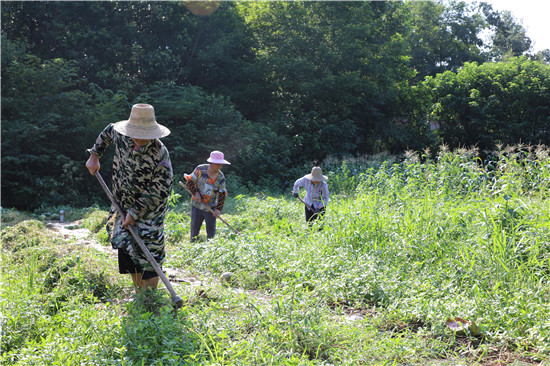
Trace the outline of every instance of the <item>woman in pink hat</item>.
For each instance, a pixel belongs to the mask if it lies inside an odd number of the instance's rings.
[[[312,225],[315,220],[324,215],[326,207],[329,201],[329,191],[327,181],[328,177],[323,175],[320,167],[317,166],[312,168],[312,172],[295,181],[292,192],[293,192],[294,197],[299,197],[298,191],[302,186],[306,192],[304,199],[305,205],[305,217],[308,224]]]
[[[213,238],[216,230],[216,218],[220,217],[224,204],[227,193],[224,173],[219,169],[224,165],[230,165],[230,163],[224,159],[224,154],[219,151],[212,151],[209,158],[207,160],[209,164],[203,164],[196,167],[191,175],[186,175],[186,184],[193,195],[192,199],[191,218],[191,228],[190,232],[191,242],[195,241],[204,220],[206,223],[207,239]],[[214,216],[206,209],[206,205],[214,212]]]

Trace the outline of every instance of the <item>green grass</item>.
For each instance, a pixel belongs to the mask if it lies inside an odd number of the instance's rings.
[[[167,267],[181,270],[200,281],[201,285],[175,284],[186,305],[174,315],[166,290],[123,303],[116,300],[131,296],[129,279],[116,274],[116,260],[61,239],[48,236],[39,222],[29,220],[2,230],[3,253],[2,328],[2,364],[189,365],[431,365],[548,364],[550,349],[550,161],[547,148],[514,147],[497,152],[490,161],[482,163],[475,150],[441,151],[435,158],[411,153],[401,162],[362,159],[326,163],[332,197],[325,219],[309,229],[304,222],[303,204],[289,196],[273,197],[262,195],[230,197],[223,217],[241,233],[236,235],[220,221],[215,239],[189,242],[189,203],[185,194],[175,195],[166,221]],[[457,316],[474,322],[481,327],[482,337],[458,334],[446,326],[447,318]],[[83,225],[98,233],[106,217],[105,209],[82,212]],[[230,283],[218,281],[224,271],[233,273]]]
[[[29,219],[32,217],[28,214],[12,209],[0,208],[1,220],[1,228],[3,229],[6,227],[12,226],[18,223]]]

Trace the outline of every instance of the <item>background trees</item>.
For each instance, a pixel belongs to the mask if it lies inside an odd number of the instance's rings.
[[[447,3],[426,1],[410,2],[410,13],[411,31],[408,35],[408,41],[411,46],[411,63],[417,73],[415,80],[422,80],[427,76],[432,76],[448,70],[456,70],[466,61],[474,61],[483,62],[489,59],[482,49],[484,43],[481,37],[481,31],[489,25],[480,12],[479,4],[453,1]],[[490,13],[496,18],[496,14]]]
[[[43,203],[53,203],[58,196],[74,200],[74,190],[71,186],[77,184],[79,174],[73,176],[74,163],[82,159],[83,151],[79,152],[73,148],[84,144],[86,139],[92,138],[85,125],[86,121],[92,119],[92,107],[88,102],[94,97],[80,78],[74,63],[63,59],[41,60],[34,55],[16,55],[9,65],[3,67],[2,126],[2,197],[4,205],[20,207],[35,207]]]
[[[489,5],[443,2],[219,2],[211,15],[201,16],[189,11],[186,2],[6,2],[2,4],[2,173],[3,205],[25,208],[71,200],[73,204],[88,204],[98,190],[84,170],[85,152],[105,124],[127,118],[133,102],[146,102],[155,105],[158,119],[174,131],[165,141],[171,152],[177,175],[189,170],[215,149],[223,150],[231,161],[232,180],[250,188],[283,189],[305,168],[330,156],[358,155],[386,151],[398,153],[406,149],[417,150],[442,143],[476,145],[488,149],[498,142],[548,143],[548,59],[545,52],[519,59],[509,58],[526,53],[531,45],[523,27],[510,14],[495,12]],[[438,122],[441,128],[432,132],[429,122]]]
[[[537,62],[523,58],[513,58],[505,62],[483,64],[467,63],[457,73],[447,72],[428,79],[425,83],[431,90],[433,100],[430,118],[440,124],[441,139],[452,147],[476,145],[481,149],[490,150],[497,144],[514,144],[520,142],[531,144],[547,143],[550,125],[550,68]]]
[[[531,41],[526,35],[526,31],[522,24],[517,21],[509,11],[499,12],[494,11],[491,5],[482,3],[481,8],[485,14],[487,23],[491,34],[491,41],[489,54],[492,60],[501,60],[506,57],[515,56],[520,56],[525,52],[529,50],[531,46]]]
[[[408,47],[401,35],[406,30],[403,24],[405,15],[400,3],[386,2],[302,2],[266,2],[256,4],[242,3],[239,8],[247,24],[252,30],[259,44],[258,55],[266,75],[266,81],[274,92],[272,108],[266,116],[274,130],[291,138],[295,149],[294,159],[302,158],[319,160],[329,154],[349,154],[371,149],[372,141],[384,135],[386,124],[396,103],[399,92],[399,81],[408,79],[412,74],[404,52]]]

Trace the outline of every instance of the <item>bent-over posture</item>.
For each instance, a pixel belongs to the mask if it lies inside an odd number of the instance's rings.
[[[93,176],[100,168],[99,159],[110,144],[115,144],[115,154],[113,162],[112,189],[113,195],[125,213],[125,217],[120,217],[115,208],[111,207],[107,227],[112,247],[118,250],[119,273],[130,273],[136,289],[157,288],[159,277],[130,233],[127,229],[132,224],[160,267],[165,258],[164,219],[172,186],[173,172],[168,150],[159,139],[166,136],[170,133],[169,129],[157,123],[153,106],[146,104],[137,104],[132,107],[129,119],[108,125],[99,135],[93,147],[87,150],[91,155],[85,165]]]
[[[298,191],[302,186],[306,192],[304,199],[305,205],[305,215],[306,221],[310,226],[316,220],[324,215],[327,206],[329,202],[329,191],[327,181],[328,177],[323,175],[320,167],[313,167],[311,173],[306,175],[295,181],[292,192],[294,197],[299,197]]]

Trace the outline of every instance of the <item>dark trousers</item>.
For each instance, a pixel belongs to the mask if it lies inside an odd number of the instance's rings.
[[[311,226],[314,222],[316,220],[323,217],[325,212],[325,207],[323,207],[318,211],[320,212],[316,212],[312,210],[306,205],[305,208],[305,212],[306,222]]]
[[[192,205],[191,210],[191,226],[190,230],[191,242],[194,242],[199,234],[203,221],[205,221],[206,225],[207,239],[210,239],[214,237],[216,229],[216,217],[209,212],[199,209]]]

